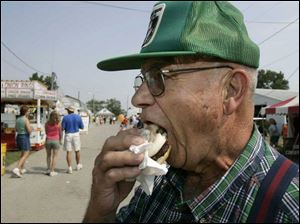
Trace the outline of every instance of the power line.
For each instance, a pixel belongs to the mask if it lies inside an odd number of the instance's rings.
[[[7,60],[2,57],[1,56],[1,60],[2,60],[9,65],[19,71],[23,73],[28,73],[26,72],[22,69],[18,68],[18,67],[11,63]]]
[[[299,69],[299,65],[291,74],[287,79],[288,81],[295,73],[296,75],[296,73]]]
[[[263,15],[264,16],[269,13],[272,9],[280,4],[282,4],[282,2],[277,2],[272,5],[270,6],[272,7],[268,7],[267,10],[266,10],[262,12],[253,19],[256,19],[262,16]]]
[[[144,10],[132,8],[119,6],[112,5],[98,2],[80,1],[83,3],[88,4],[92,4],[106,7],[115,8],[126,10],[135,11],[146,13],[149,13],[152,12],[148,10]]]
[[[296,53],[299,53],[299,49],[296,50],[289,54],[284,56],[269,63],[265,65],[261,66],[262,67],[266,67],[271,65],[277,62],[283,60],[281,59],[285,59],[292,55]]]
[[[246,11],[253,6],[254,6],[255,3],[251,3],[253,4],[249,4],[245,9],[241,10],[243,13],[244,15]]]
[[[287,25],[282,28],[276,32],[274,33],[270,36],[264,40],[259,43],[258,45],[261,45],[262,44],[276,35],[285,29],[289,26],[296,22],[299,18],[298,16],[298,18],[291,22]]]
[[[106,7],[122,9],[126,10],[142,12],[146,13],[150,13],[152,11],[146,10],[136,9],[134,8],[124,7],[113,5],[107,4],[96,2],[80,1],[83,3],[88,4],[92,4]],[[267,24],[287,24],[291,22],[279,21],[276,22],[272,21],[245,21],[246,23],[250,23]],[[250,8],[249,6],[248,8]]]
[[[50,74],[40,71],[27,63],[13,52],[3,41],[1,41],[1,45],[2,45],[12,54],[23,63],[28,67],[33,70],[40,73],[50,75]]]

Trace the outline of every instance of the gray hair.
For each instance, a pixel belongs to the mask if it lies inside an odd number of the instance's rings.
[[[258,74],[257,69],[251,68],[246,66],[242,66],[247,72],[247,74],[250,80],[250,84],[249,86],[251,94],[253,95],[255,91],[257,84],[258,78]]]
[[[252,97],[254,93],[257,85],[258,74],[257,69],[253,68],[243,65],[233,63],[229,62],[227,64],[234,66],[232,67],[243,69],[246,73],[250,81],[249,85],[249,89],[251,94]],[[215,62],[214,61],[215,66],[223,65],[225,63]],[[219,72],[217,71],[216,71],[214,72]]]

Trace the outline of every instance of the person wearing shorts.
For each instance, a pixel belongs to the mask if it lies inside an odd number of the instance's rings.
[[[68,111],[68,115],[64,116],[62,122],[62,128],[65,132],[64,143],[64,148],[67,152],[66,161],[67,159],[68,168],[67,173],[72,173],[71,158],[71,154],[74,149],[76,155],[77,169],[78,170],[82,169],[82,165],[80,162],[80,149],[81,145],[80,138],[79,129],[83,129],[84,127],[81,117],[77,114],[73,113],[75,112],[75,109],[72,105],[65,109]]]
[[[21,152],[21,156],[18,162],[18,163],[17,167],[13,169],[12,173],[17,177],[21,178],[22,176],[26,171],[24,167],[26,161],[29,156],[31,147],[30,142],[30,135],[32,131],[31,126],[30,128],[30,123],[27,117],[28,115],[29,108],[26,106],[22,106],[20,109],[20,116],[16,121],[16,129],[17,135],[16,139],[17,147]]]
[[[47,163],[47,170],[46,174],[50,176],[55,176],[58,174],[55,170],[56,165],[57,161],[58,151],[60,148],[60,144],[62,137],[62,133],[60,123],[60,119],[58,114],[56,111],[52,111],[49,118],[48,122],[45,125],[45,129],[47,137],[46,139],[46,143]]]

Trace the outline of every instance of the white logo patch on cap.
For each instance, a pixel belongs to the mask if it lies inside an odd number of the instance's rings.
[[[161,21],[163,13],[165,8],[165,4],[163,3],[161,4],[157,4],[159,5],[154,6],[153,10],[151,14],[150,21],[148,28],[148,30],[145,39],[143,43],[142,48],[148,46],[153,40],[155,36]]]

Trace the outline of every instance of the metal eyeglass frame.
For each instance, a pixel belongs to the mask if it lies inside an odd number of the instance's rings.
[[[144,72],[142,72],[137,76],[135,77],[134,86],[135,90],[137,91],[138,89],[143,83],[146,80],[147,85],[151,94],[156,97],[157,97],[163,94],[165,90],[165,77],[170,77],[170,75],[165,74],[168,73],[176,73],[178,72],[183,73],[187,73],[191,72],[208,70],[213,69],[227,68],[234,69],[232,66],[226,65],[220,65],[222,66],[204,67],[187,68],[175,69],[169,69],[171,70],[166,69],[162,69],[154,67],[153,67],[148,70]],[[156,74],[150,71],[156,70],[159,79],[153,80],[157,82],[161,82],[157,85],[159,91],[160,92],[156,92],[151,84],[151,79],[150,74]],[[162,87],[158,87],[160,85]],[[136,83],[139,82],[139,84]]]

